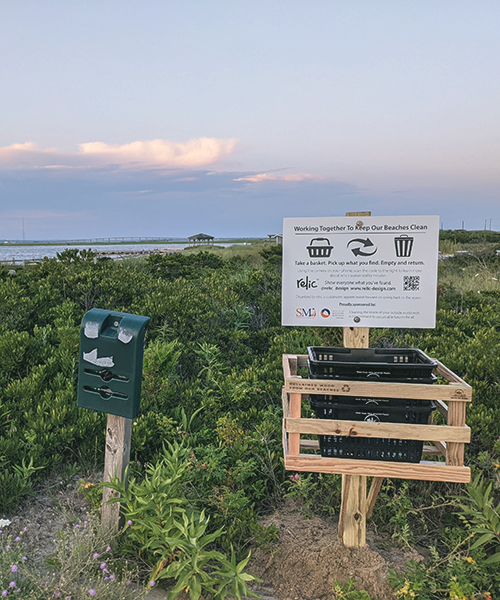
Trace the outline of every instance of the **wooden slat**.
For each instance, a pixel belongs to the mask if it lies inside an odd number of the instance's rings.
[[[301,439],[300,442],[300,448],[303,449],[310,449],[319,450],[319,441],[317,440]]]
[[[440,452],[443,457],[446,457],[447,443],[444,441],[435,441],[433,442],[435,446]]]
[[[448,426],[461,426],[465,425],[466,411],[466,402],[454,402],[449,404],[448,421]],[[446,447],[446,461],[448,465],[462,465],[464,461],[464,443],[448,443]],[[445,441],[450,441],[444,438]]]
[[[291,393],[290,396],[290,405],[289,403],[290,418],[300,420],[301,412],[301,394],[295,394]],[[287,431],[289,435],[289,454],[293,456],[294,455],[298,455],[300,452],[300,432],[291,432],[287,426]],[[285,425],[286,428],[286,422]]]
[[[379,493],[383,482],[383,478],[379,477],[374,477],[371,484],[369,493],[366,502],[366,519],[371,518],[376,500]]]
[[[443,456],[441,449],[434,445],[425,445],[424,443],[422,454],[425,456]]]
[[[288,395],[286,391],[284,385],[282,388],[282,401],[283,413],[283,417],[286,418],[290,416],[289,411],[289,402]]]
[[[297,355],[298,366],[301,367],[308,367],[308,356],[306,355]]]
[[[355,436],[371,438],[405,439],[410,440],[460,442],[470,442],[470,428],[466,426],[456,427],[458,426],[390,423],[340,420],[318,419],[309,419],[293,418],[285,418],[285,426],[288,433],[297,433],[322,435]]]
[[[448,417],[448,406],[441,400],[434,400],[435,405],[436,403],[436,408],[441,415],[447,419]]]
[[[467,383],[447,367],[438,360],[438,365],[436,371],[440,376],[444,378],[451,383],[456,383],[466,387],[471,387]]]
[[[402,463],[338,458],[328,458],[303,454],[295,457],[285,456],[285,469],[295,471],[329,473],[409,479],[447,482],[466,483],[470,482],[470,468],[462,466],[452,466],[437,462],[423,461],[419,463]]]
[[[447,386],[435,385],[361,381],[305,379],[288,379],[284,380],[287,392],[292,393],[338,395],[364,397],[387,398],[403,398],[423,400],[434,400],[438,399],[449,401],[470,402],[472,398],[472,391],[470,387]]]
[[[290,361],[292,357],[292,355],[283,355],[282,359],[284,376],[285,380],[291,377]]]

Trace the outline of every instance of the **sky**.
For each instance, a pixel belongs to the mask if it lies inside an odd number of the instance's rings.
[[[283,217],[345,216],[345,212],[370,210],[373,215],[439,215],[444,229],[500,229],[500,2],[496,0],[299,0],[58,0],[0,0],[0,239],[23,239],[23,225],[26,239],[68,239],[125,236],[184,237],[202,232],[218,237],[262,237],[282,231]]]

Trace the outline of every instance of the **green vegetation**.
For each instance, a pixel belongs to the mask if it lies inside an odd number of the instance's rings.
[[[147,579],[175,578],[196,593],[241,594],[248,578],[243,568],[252,545],[269,549],[277,538],[276,530],[259,525],[259,516],[278,505],[286,495],[299,499],[306,512],[337,513],[340,499],[340,476],[305,473],[292,481],[283,468],[281,440],[281,353],[304,353],[308,345],[340,345],[340,329],[284,328],[280,325],[281,270],[280,247],[255,244],[229,249],[205,249],[118,263],[71,249],[11,276],[5,268],[0,272],[0,511],[11,511],[53,467],[103,465],[105,415],[76,408],[76,381],[80,322],[84,313],[94,307],[150,316],[146,343],[141,414],[133,423],[129,497],[124,489],[128,525],[120,543],[120,551],[131,559],[139,555],[146,566]],[[390,576],[400,598],[486,598],[500,595],[500,579],[489,564],[498,560],[498,505],[500,498],[500,411],[498,382],[500,378],[500,269],[494,245],[499,241],[487,238],[484,246],[469,239],[478,251],[464,259],[460,256],[441,262],[436,330],[371,330],[371,346],[418,347],[445,363],[474,387],[474,400],[466,416],[473,435],[465,457],[476,473],[469,488],[430,482],[386,481],[373,517],[378,529],[394,544],[429,548],[425,562],[408,566],[406,573]],[[338,597],[365,597],[350,584],[338,584]],[[204,555],[202,568],[190,574],[188,560],[195,554]],[[172,488],[168,494],[159,484],[170,477]],[[98,493],[88,488],[86,496],[98,503]],[[442,241],[458,244],[467,242],[450,236]],[[136,504],[147,491],[148,503]]]

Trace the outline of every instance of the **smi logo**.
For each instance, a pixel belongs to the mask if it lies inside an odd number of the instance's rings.
[[[314,318],[317,316],[316,309],[314,308],[296,308],[296,317],[299,318]]]
[[[317,280],[310,280],[308,276],[304,277],[306,278],[303,277],[297,280],[297,288],[309,289],[318,287],[317,286]]]

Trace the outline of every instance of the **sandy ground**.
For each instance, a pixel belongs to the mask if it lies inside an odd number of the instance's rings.
[[[306,517],[297,504],[289,500],[277,511],[263,520],[264,525],[274,524],[279,532],[279,542],[267,551],[255,547],[246,570],[262,580],[262,584],[253,584],[252,589],[264,600],[335,600],[333,585],[335,581],[343,583],[351,578],[356,580],[358,589],[365,589],[373,599],[384,600],[394,598],[392,590],[386,580],[388,568],[402,569],[405,562],[411,559],[418,560],[423,558],[414,551],[404,551],[399,549],[383,550],[384,540],[377,535],[373,526],[368,526],[366,547],[356,550],[345,548],[337,539],[337,518]],[[58,478],[46,483],[35,496],[24,501],[17,509],[15,514],[1,515],[12,520],[9,530],[13,533],[27,527],[23,537],[32,557],[41,563],[53,551],[57,530],[72,529],[76,522],[82,522],[90,518],[89,507],[75,482],[68,483]],[[151,600],[166,600],[167,592],[160,583],[147,594]]]

